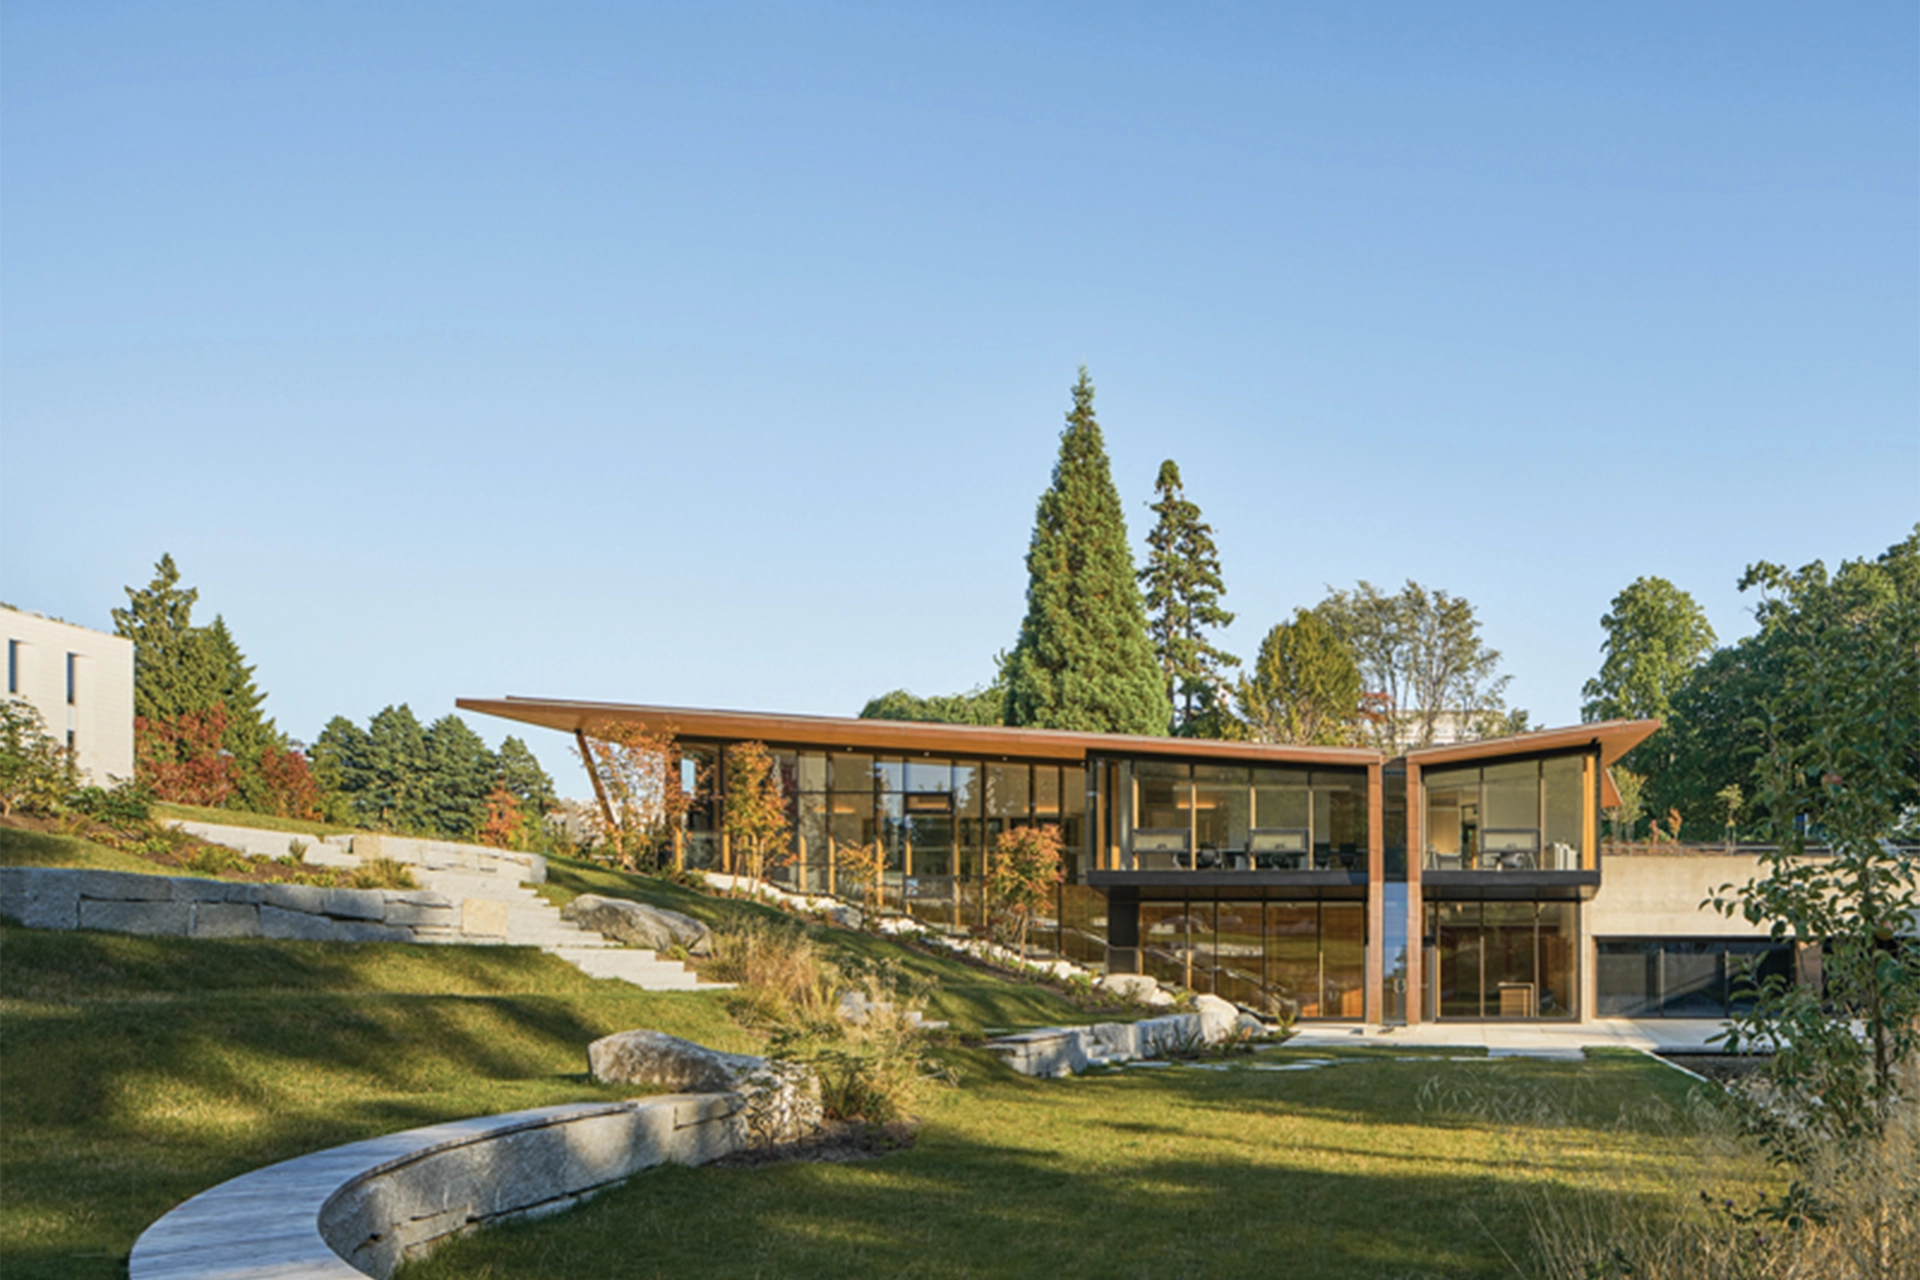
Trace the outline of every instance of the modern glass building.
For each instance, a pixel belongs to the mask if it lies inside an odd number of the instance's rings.
[[[463,708],[587,737],[625,723],[673,731],[687,770],[709,780],[676,843],[675,859],[690,868],[732,871],[734,862],[713,796],[724,792],[727,745],[757,740],[774,752],[791,822],[791,848],[769,877],[797,891],[843,895],[842,850],[878,844],[884,852],[883,901],[939,930],[984,930],[986,864],[1001,832],[1034,823],[1058,826],[1066,851],[1066,881],[1039,936],[1049,950],[1099,969],[1143,973],[1257,1008],[1309,1018],[1397,1021],[1440,1019],[1578,1019],[1640,998],[1594,988],[1599,955],[1585,915],[1603,884],[1598,816],[1616,797],[1606,768],[1658,727],[1655,721],[1608,722],[1417,751],[1391,760],[1374,751],[510,698],[459,700]],[[1626,972],[1610,949],[1605,974]]]

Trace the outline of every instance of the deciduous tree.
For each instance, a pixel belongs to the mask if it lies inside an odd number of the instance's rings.
[[[1159,500],[1149,506],[1158,518],[1148,537],[1149,559],[1138,575],[1143,586],[1149,635],[1163,673],[1165,692],[1177,711],[1171,732],[1194,737],[1205,722],[1206,693],[1224,688],[1226,670],[1240,666],[1239,659],[1212,643],[1211,631],[1230,625],[1235,615],[1219,604],[1226,590],[1211,526],[1202,519],[1199,506],[1186,497],[1177,463],[1170,459],[1162,462],[1155,487]]]
[[[1730,1043],[1772,1045],[1768,1071],[1787,1122],[1773,1132],[1790,1149],[1809,1138],[1842,1143],[1878,1138],[1902,1101],[1902,1068],[1920,1054],[1920,946],[1911,933],[1920,905],[1920,859],[1910,846],[1920,832],[1920,526],[1913,536],[1876,561],[1850,561],[1832,575],[1818,562],[1792,572],[1765,562],[1749,569],[1741,585],[1765,592],[1758,614],[1763,632],[1782,642],[1781,682],[1761,703],[1766,741],[1755,775],[1756,799],[1778,848],[1762,855],[1764,874],[1739,889],[1726,885],[1713,901],[1722,912],[1770,927],[1773,937],[1821,945],[1824,991],[1771,978],[1763,984],[1751,1012],[1731,1019]]]
[[[681,754],[673,725],[653,727],[622,722],[610,722],[589,728],[585,736],[586,751],[581,762],[596,781],[604,806],[595,810],[595,825],[602,844],[622,866],[632,868],[643,859],[655,867],[661,864],[670,849],[673,836],[697,798],[702,782],[697,776],[691,789],[686,786]]]
[[[788,842],[791,831],[787,801],[773,756],[763,743],[748,741],[727,746],[724,806],[724,824],[735,859],[735,871],[753,880],[761,880],[767,865],[783,865],[791,853]]]
[[[234,791],[235,761],[223,744],[228,725],[224,707],[217,704],[206,711],[185,711],[169,719],[153,720],[135,716],[136,776],[161,800],[206,807],[222,806]]]
[[[986,877],[989,902],[1010,933],[1021,956],[1025,957],[1030,926],[1039,911],[1051,901],[1053,892],[1063,879],[1062,844],[1058,827],[1052,825],[1020,826],[999,833]]]
[[[1668,718],[1673,694],[1696,666],[1712,651],[1716,637],[1703,612],[1690,595],[1661,577],[1640,577],[1616,596],[1601,623],[1605,636],[1602,647],[1604,658],[1598,675],[1583,686],[1583,719],[1590,721],[1633,718]]]
[[[1464,598],[1408,580],[1400,592],[1387,594],[1363,579],[1353,591],[1333,590],[1315,610],[1351,646],[1368,691],[1382,704],[1373,730],[1380,746],[1388,751],[1433,745],[1442,717],[1459,716],[1461,730],[1476,737],[1500,732],[1508,724],[1503,695],[1510,678],[1499,673],[1500,653],[1483,644],[1473,606]]]
[[[12,816],[17,808],[42,813],[52,808],[71,785],[70,762],[64,749],[46,730],[43,717],[31,703],[10,697],[0,697],[0,815]]]
[[[1093,407],[1094,388],[1083,367],[1076,385],[1051,485],[1040,499],[1028,555],[1027,612],[1007,667],[1006,723],[1044,728],[1163,735],[1171,715],[1164,682],[1149,641],[1122,511]]]

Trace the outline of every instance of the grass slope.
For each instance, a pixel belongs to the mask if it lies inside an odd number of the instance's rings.
[[[158,866],[153,862],[83,838],[0,826],[0,866],[40,866],[133,872],[145,874],[197,875],[190,870]]]
[[[1370,1054],[1362,1061],[1311,1071],[1140,1069],[1058,1083],[1023,1080],[976,1060],[963,1087],[942,1098],[915,1148],[872,1163],[652,1171],[561,1219],[487,1230],[402,1270],[403,1280],[486,1275],[496,1280],[725,1276],[956,1277],[1112,1280],[1116,1277],[1470,1277],[1514,1274],[1502,1252],[1525,1258],[1528,1221],[1516,1188],[1548,1182],[1610,1197],[1621,1165],[1644,1168],[1683,1158],[1684,1143],[1643,1107],[1650,1097],[1678,1102],[1691,1082],[1645,1059],[1596,1059],[1580,1064],[1508,1060],[1407,1062]],[[1508,1097],[1535,1091],[1556,1098],[1572,1124],[1535,1125],[1437,1112],[1428,1101],[1435,1085]],[[1263,1061],[1306,1056],[1282,1049]]]
[[[934,985],[927,1003],[927,1016],[949,1022],[963,1035],[1098,1021],[1114,1016],[1086,1011],[1045,987],[1011,981],[947,955],[902,946],[886,938],[850,930],[812,924],[807,931],[840,959],[898,966],[909,977]],[[713,896],[658,878],[626,874],[587,861],[558,856],[547,857],[548,880],[538,891],[557,907],[584,893],[635,900],[688,914],[716,928],[747,923],[790,924],[795,918],[750,900]]]
[[[553,957],[522,949],[328,945],[262,941],[191,941],[0,929],[0,1107],[1,1255],[8,1278],[124,1276],[124,1258],[141,1229],[183,1199],[229,1177],[304,1152],[425,1123],[565,1101],[632,1094],[592,1084],[585,1075],[584,1045],[611,1031],[649,1025],[722,1048],[745,1050],[754,1044],[711,995],[641,992],[622,983],[592,981]]]

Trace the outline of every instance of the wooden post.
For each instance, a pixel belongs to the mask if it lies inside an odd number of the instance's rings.
[[[675,871],[685,871],[683,828],[676,826],[673,832],[673,852]]]
[[[1384,956],[1384,844],[1383,765],[1378,760],[1367,767],[1369,838],[1366,917],[1368,935],[1365,953],[1365,984],[1362,1015],[1364,1021],[1377,1024],[1383,1016]]]
[[[1409,1025],[1419,1024],[1423,1019],[1425,964],[1424,928],[1425,918],[1422,885],[1425,843],[1423,791],[1419,764],[1409,761],[1406,768],[1407,892],[1408,932],[1407,997],[1407,1020]]]
[[[582,761],[589,775],[609,836],[617,828],[610,801],[593,759],[584,730],[576,729],[575,734]]]

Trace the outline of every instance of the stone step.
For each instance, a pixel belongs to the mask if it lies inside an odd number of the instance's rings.
[[[726,990],[731,984],[701,982],[697,976],[678,963],[659,960],[652,951],[633,949],[582,949],[550,948],[551,953],[563,958],[591,977],[623,980],[647,990]]]

